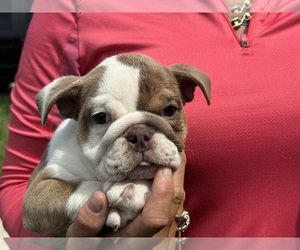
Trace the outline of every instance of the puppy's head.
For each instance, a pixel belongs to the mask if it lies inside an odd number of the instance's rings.
[[[118,181],[127,178],[152,178],[158,165],[163,165],[176,169],[180,162],[180,153],[183,149],[186,135],[186,121],[183,109],[184,104],[193,100],[195,87],[200,87],[208,104],[210,103],[210,79],[205,74],[193,67],[187,65],[179,64],[166,67],[146,56],[138,54],[112,56],[105,60],[83,77],[67,76],[55,80],[40,91],[36,99],[43,125],[53,104],[56,104],[61,116],[65,118],[70,118],[77,121],[76,125],[77,137],[83,154],[93,166],[99,180],[107,180]]]

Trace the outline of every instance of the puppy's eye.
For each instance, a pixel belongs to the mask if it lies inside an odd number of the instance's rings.
[[[163,113],[164,111],[164,116],[169,117],[171,117],[175,115],[175,114],[178,110],[178,109],[177,107],[173,105],[168,105],[170,106],[165,107]]]
[[[103,124],[109,122],[110,120],[109,116],[105,113],[103,112],[99,112],[101,113],[97,113],[92,116],[92,117],[95,122],[95,123],[99,124]]]

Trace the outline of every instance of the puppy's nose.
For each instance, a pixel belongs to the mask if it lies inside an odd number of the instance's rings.
[[[148,150],[150,146],[150,141],[153,135],[153,130],[150,128],[144,125],[140,124],[141,125],[135,125],[128,130],[125,136],[126,139],[129,143],[131,147],[137,151],[142,152]]]

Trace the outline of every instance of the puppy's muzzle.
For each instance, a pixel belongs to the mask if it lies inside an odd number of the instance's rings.
[[[128,129],[129,130],[125,132],[125,137],[129,144],[134,150],[142,153],[149,149],[151,145],[151,139],[154,133],[154,129],[143,124],[137,124]]]

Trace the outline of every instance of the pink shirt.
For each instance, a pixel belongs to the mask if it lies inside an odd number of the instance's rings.
[[[33,3],[32,10],[34,12],[165,12],[227,12],[228,8],[226,4],[226,0],[216,0],[212,1],[202,0],[150,0],[152,1],[144,0],[125,0],[127,1],[95,0],[84,1],[78,0],[54,0],[48,1],[38,0]],[[300,4],[298,0],[256,0],[252,2],[251,12],[299,12],[300,8]]]
[[[90,14],[39,14],[34,16],[28,35],[16,80],[16,86],[12,93],[12,117],[9,125],[10,135],[6,150],[6,156],[0,181],[0,214],[6,228],[11,236],[35,236],[22,228],[21,215],[22,200],[30,174],[37,165],[50,137],[60,121],[57,111],[53,108],[46,126],[42,126],[34,100],[36,93],[54,78],[68,74],[81,75],[86,73],[103,59],[113,54],[135,52],[147,54],[166,65],[177,63],[186,63],[197,67],[210,75],[212,82],[212,105],[207,106],[201,92],[197,89],[194,101],[186,105],[189,132],[186,147],[188,160],[185,183],[186,195],[185,209],[189,211],[191,218],[191,225],[183,236],[246,236],[286,236],[293,237],[300,236],[300,198],[300,158],[299,154],[300,142],[300,79],[299,75],[300,13],[262,13],[253,15],[246,40],[250,47],[243,49],[224,13],[200,14],[139,14],[102,14],[92,13]]]

